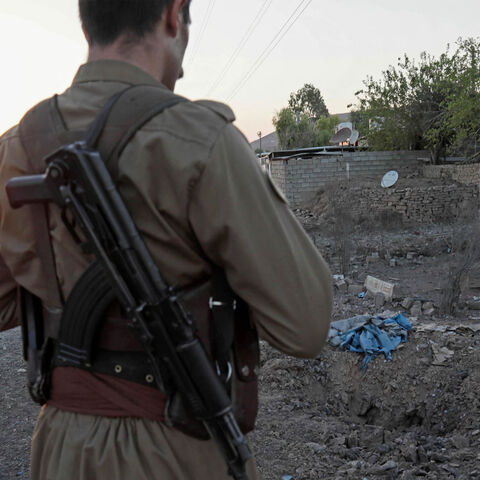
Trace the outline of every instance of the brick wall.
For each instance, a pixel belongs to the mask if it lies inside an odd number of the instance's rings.
[[[364,177],[378,177],[379,184],[382,177],[388,170],[396,170],[402,175],[413,172],[420,172],[423,164],[419,159],[429,156],[425,151],[394,151],[390,152],[345,152],[341,155],[319,156],[307,159],[302,158],[273,160],[271,166],[271,176],[284,193],[292,207],[296,207],[313,197],[320,187],[333,182]]]
[[[425,166],[423,170],[425,178],[451,179],[460,183],[469,185],[471,184],[480,185],[480,164],[472,164],[470,165],[453,165]]]

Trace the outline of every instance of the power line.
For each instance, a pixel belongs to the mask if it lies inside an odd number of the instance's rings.
[[[211,16],[216,0],[210,0],[205,16],[204,16],[196,42],[195,47],[188,61],[190,67],[192,65],[197,55],[200,48],[202,39],[205,32]]]
[[[252,22],[223,69],[217,78],[213,83],[208,91],[205,96],[208,97],[216,89],[230,69],[233,64],[241,51],[250,38],[257,27],[261,20],[272,4],[273,0],[265,0],[256,15]]]
[[[305,5],[306,0],[301,0],[290,16],[284,23],[271,41],[255,61],[249,70],[232,91],[227,99],[227,103],[238,93],[273,51],[310,4],[313,0],[308,0],[307,4]],[[291,23],[289,24],[290,21],[304,4],[305,6]]]
[[[228,103],[238,93],[269,56],[304,12],[306,10],[313,0],[306,0],[300,0],[299,4],[290,16],[282,26],[272,40],[256,60],[253,65],[228,96],[227,101]],[[306,5],[289,25],[288,22],[293,18],[296,13],[303,5]]]

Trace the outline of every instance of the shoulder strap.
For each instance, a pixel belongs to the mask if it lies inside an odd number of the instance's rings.
[[[144,125],[167,109],[177,104],[188,100],[162,88],[146,85],[138,85],[127,88],[115,95],[110,99],[90,126],[85,139],[87,146],[99,151],[113,178],[117,178],[119,157],[128,143],[133,137]]]
[[[24,117],[20,123],[19,128],[20,138],[24,149],[27,155],[31,173],[39,174],[44,172],[45,168],[44,158],[63,144],[70,143],[80,140],[84,137],[84,131],[68,131],[58,108],[57,94],[55,96],[42,102],[29,111]]]

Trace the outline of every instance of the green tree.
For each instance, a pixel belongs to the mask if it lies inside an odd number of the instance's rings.
[[[318,133],[317,142],[318,140],[318,145],[329,145],[330,140],[334,134],[336,125],[337,125],[341,122],[337,116],[331,116],[329,117],[323,117],[318,120],[316,124],[316,129]]]
[[[276,129],[279,142],[281,148],[286,149],[296,148],[296,120],[295,115],[291,109],[287,108],[281,109],[272,120],[273,123]]]
[[[319,90],[310,84],[305,84],[305,86],[296,92],[291,93],[289,101],[289,106],[282,109],[278,112],[272,120],[277,132],[281,148],[285,149],[304,148],[324,145],[328,145],[330,139],[333,134],[335,125],[338,123],[338,117],[330,118],[325,103]]]
[[[310,84],[306,84],[296,92],[291,93],[289,101],[289,108],[296,114],[304,115],[308,118],[311,118],[317,120],[323,116],[329,116],[329,113],[319,89]]]
[[[478,160],[480,153],[480,41],[469,38],[461,42],[455,60],[455,67],[457,71],[456,86],[447,96],[445,120],[446,128],[455,133],[452,143],[453,149],[461,152],[470,160]]]
[[[277,132],[281,148],[286,149],[303,148],[326,145],[329,145],[329,141],[333,134],[335,125],[339,123],[338,117],[322,117],[317,122],[313,122],[306,114],[300,114],[297,122],[297,115],[289,108],[283,108],[272,120]]]
[[[452,53],[449,48],[437,58],[426,53],[422,53],[418,62],[412,60],[406,55],[398,60],[397,67],[391,66],[382,73],[382,78],[378,81],[369,76],[364,82],[364,89],[356,93],[358,104],[352,116],[361,134],[366,134],[369,147],[374,150],[417,149],[426,149],[430,151],[432,163],[439,163],[444,156],[461,152],[466,155],[472,150],[476,150],[476,141],[480,130],[479,93],[479,61],[480,47],[479,40],[474,39],[458,40],[456,50]]]

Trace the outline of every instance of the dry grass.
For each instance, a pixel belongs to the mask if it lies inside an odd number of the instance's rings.
[[[463,223],[457,225],[451,239],[451,252],[454,257],[453,265],[450,267],[449,272],[442,294],[442,302],[441,307],[442,311],[449,314],[453,314],[458,305],[462,292],[467,286],[470,273],[480,260],[480,220],[477,216],[472,224],[466,225]]]

